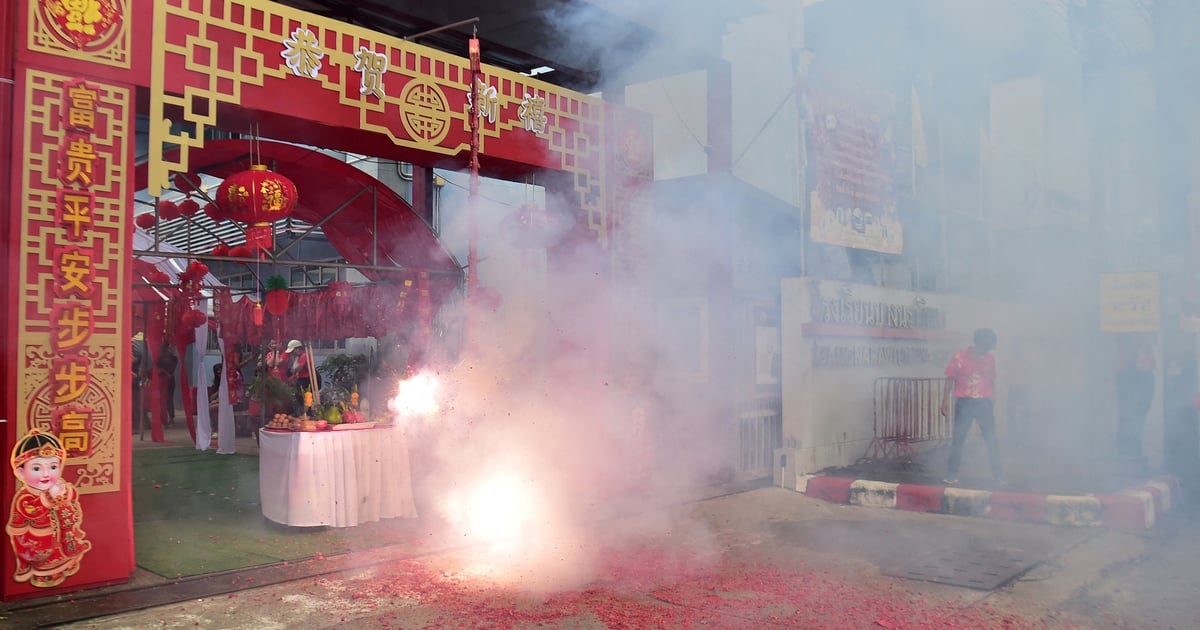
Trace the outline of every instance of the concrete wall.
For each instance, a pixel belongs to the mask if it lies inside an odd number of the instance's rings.
[[[795,474],[813,473],[828,467],[850,465],[865,454],[873,436],[873,382],[879,377],[940,377],[952,352],[970,345],[973,331],[981,326],[995,329],[1002,342],[997,354],[999,377],[998,388],[1003,389],[1007,361],[1004,342],[1029,334],[1028,317],[1015,305],[991,303],[959,296],[928,294],[869,286],[853,285],[803,278],[789,278],[782,280],[782,357],[784,450],[788,455],[788,464]],[[809,335],[802,330],[805,324],[814,322],[813,303],[816,295],[825,300],[837,299],[842,294],[850,300],[910,307],[923,303],[927,308],[938,309],[945,315],[945,328],[926,331],[936,340],[892,340],[862,337]],[[908,358],[901,364],[891,360],[875,366],[814,367],[814,355],[830,348],[892,348],[907,352]],[[998,400],[998,415],[1003,413],[1003,400]]]

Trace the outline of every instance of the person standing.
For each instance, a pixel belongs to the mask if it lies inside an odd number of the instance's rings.
[[[304,409],[304,393],[311,390],[311,377],[309,371],[307,352],[301,341],[294,339],[288,342],[285,355],[286,380],[292,384],[295,392],[297,408]]]
[[[162,396],[165,415],[165,425],[172,425],[175,415],[175,403],[176,377],[179,361],[168,341],[163,340],[156,362],[156,368],[159,374],[160,386],[164,392]]]
[[[145,402],[143,394],[143,390],[146,380],[145,362],[144,358],[145,352],[144,333],[137,333],[131,341],[131,383],[132,387],[131,396],[133,416],[131,424],[132,434],[136,435],[143,430],[145,414]]]
[[[992,352],[997,344],[997,337],[994,331],[987,328],[975,330],[972,346],[956,353],[947,366],[945,376],[953,382],[946,390],[941,411],[944,416],[948,413],[951,392],[954,398],[954,409],[952,435],[947,474],[944,481],[948,484],[956,484],[964,442],[974,423],[979,424],[981,434],[988,448],[993,478],[997,485],[1003,485],[1003,478],[995,427],[994,412],[994,394],[996,374],[995,359]]]
[[[1139,466],[1143,457],[1143,436],[1146,416],[1154,400],[1156,384],[1155,377],[1156,360],[1148,339],[1128,335],[1118,337],[1118,362],[1116,376],[1117,416],[1117,453],[1130,465]]]
[[[279,350],[277,340],[273,339],[268,341],[267,352],[263,355],[264,359],[265,373],[280,379],[286,381],[286,368],[287,354]]]

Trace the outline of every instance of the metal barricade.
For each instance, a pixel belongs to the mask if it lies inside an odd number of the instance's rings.
[[[773,474],[774,451],[782,445],[782,414],[780,409],[769,407],[743,411],[739,418],[739,476],[744,479],[765,477]]]
[[[858,463],[903,460],[912,462],[915,458],[914,444],[924,442],[948,441],[952,435],[953,417],[953,405],[949,405],[946,415],[942,415],[942,406],[948,387],[952,387],[952,380],[943,378],[878,378],[874,383],[874,436],[865,456]]]

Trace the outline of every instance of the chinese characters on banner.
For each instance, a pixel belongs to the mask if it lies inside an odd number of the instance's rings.
[[[903,252],[903,230],[897,207],[895,184],[896,155],[895,136],[895,103],[892,94],[873,91],[815,72],[805,92],[805,129],[808,158],[808,180],[811,240],[838,246],[895,254]]]
[[[53,357],[50,372],[51,430],[58,436],[69,458],[87,457],[92,451],[93,411],[84,398],[91,382],[92,359],[88,343],[92,333],[95,314],[95,268],[93,261],[97,254],[91,232],[94,218],[95,195],[92,188],[104,185],[104,169],[97,166],[100,159],[92,139],[96,125],[99,90],[81,79],[63,83],[62,110],[63,139],[59,147],[56,223],[63,238],[47,253],[54,277],[50,329],[50,338]]]
[[[1100,298],[1101,315],[1100,320],[1102,331],[1119,333],[1132,332],[1158,332],[1160,323],[1159,276],[1153,272],[1137,272],[1135,273],[1114,273],[1101,275]]]
[[[23,362],[18,372],[18,437],[34,429],[56,437],[64,453],[63,479],[84,495],[120,491],[120,430],[124,368],[129,360],[125,324],[126,305],[118,294],[128,263],[124,252],[128,237],[121,225],[127,191],[129,132],[124,118],[132,104],[129,89],[33,69],[28,75],[22,152],[28,157],[22,171],[24,198],[20,222],[19,286],[14,313],[18,314],[18,352]]]
[[[317,35],[312,29],[297,27],[282,43],[280,54],[293,75],[313,79],[320,79],[326,54]],[[388,56],[361,46],[354,55],[355,63],[353,69],[360,77],[359,94],[382,100],[386,95],[383,79],[388,70]],[[474,90],[467,90],[468,107],[478,99],[478,116],[493,126],[502,116],[502,104],[499,91],[480,76]],[[526,92],[517,108],[517,118],[525,131],[540,135],[546,133],[548,118],[546,114],[546,97]],[[433,117],[417,115],[415,123],[413,112],[405,112],[407,126],[415,128],[417,136],[429,138],[445,135],[433,128]],[[427,98],[418,102],[405,99],[419,115],[420,108],[428,109],[440,103],[429,103]],[[419,93],[428,93],[428,88]]]

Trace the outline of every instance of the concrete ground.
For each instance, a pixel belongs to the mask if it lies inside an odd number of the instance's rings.
[[[1021,628],[1162,627],[1128,603],[1142,595],[1136,590],[1123,597],[1113,593],[1122,571],[1195,573],[1186,564],[1161,569],[1145,566],[1146,558],[1175,559],[1162,550],[1188,529],[1185,525],[1141,535],[1096,528],[1075,528],[836,505],[779,488],[762,487],[728,494],[713,488],[705,499],[582,524],[574,544],[498,573],[479,573],[484,549],[431,540],[428,544],[312,561],[303,567],[274,567],[275,575],[250,572],[210,578],[207,590],[180,581],[173,599],[165,591],[143,599],[144,610],[124,611],[56,627],[71,628],[458,628],[618,628],[675,627],[735,628],[764,627],[841,628],[992,627]],[[976,550],[1022,558],[1030,567],[999,588],[986,590],[892,577],[912,561],[949,550]],[[6,628],[53,625],[50,607],[4,610]],[[1194,612],[1195,592],[1183,586],[1155,605],[1182,610],[1175,620],[1195,622],[1177,627],[1200,627]],[[104,610],[104,600],[137,603],[136,590],[60,606],[66,619],[68,610]]]
[[[1200,539],[1190,535],[1199,519],[1186,509],[1142,533],[1009,522],[833,504],[778,488],[734,484],[700,490],[680,502],[618,518],[596,517],[580,524],[576,546],[554,558],[488,575],[477,572],[482,549],[436,535],[437,523],[417,523],[431,533],[419,543],[173,581],[139,570],[128,584],[51,600],[0,604],[0,628],[231,628],[542,628],[751,627],[861,628],[971,627],[1038,628],[1200,628],[1195,602],[1200,592]],[[1031,565],[998,589],[986,590],[894,577],[915,561],[951,550],[999,552]],[[166,445],[133,438],[137,449],[190,444],[182,423],[168,429]],[[980,475],[986,455],[977,444],[963,472]],[[238,453],[258,452],[253,438],[239,438]],[[1053,466],[1081,473],[1079,459]]]

